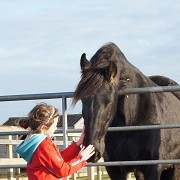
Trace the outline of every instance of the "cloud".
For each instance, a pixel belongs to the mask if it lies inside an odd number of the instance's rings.
[[[180,43],[179,39],[180,35],[180,26],[179,22],[180,14],[180,2],[176,0],[173,4],[171,0],[159,1],[151,0],[147,1],[141,0],[133,1],[129,0],[97,1],[85,1],[79,0],[74,3],[74,1],[56,0],[52,1],[44,0],[18,1],[2,1],[0,9],[0,38],[2,43],[0,45],[0,76],[1,86],[0,91],[1,95],[8,94],[18,94],[65,91],[73,91],[80,77],[80,67],[79,62],[81,54],[85,52],[89,60],[97,50],[101,46],[108,42],[113,42],[117,44],[131,63],[138,67],[141,71],[148,75],[157,74],[162,74],[170,77],[180,82],[179,70],[180,60],[179,62],[180,53],[179,51]]]

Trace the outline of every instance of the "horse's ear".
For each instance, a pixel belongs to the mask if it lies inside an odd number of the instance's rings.
[[[108,78],[109,82],[113,83],[114,85],[115,83],[115,77],[117,73],[117,66],[115,62],[111,61],[110,60],[110,65],[108,71]]]
[[[80,64],[81,68],[82,72],[83,71],[87,70],[90,66],[91,65],[90,60],[89,62],[86,58],[86,54],[84,52],[81,56]]]

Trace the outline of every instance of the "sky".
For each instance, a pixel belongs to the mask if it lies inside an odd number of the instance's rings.
[[[146,75],[163,75],[173,79],[180,83],[180,16],[180,0],[150,0],[146,1],[142,0],[98,0],[85,1],[83,0],[30,0],[26,1],[22,0],[0,0],[0,96],[11,95],[32,94],[66,92],[73,92],[75,89],[80,79],[80,55],[85,52],[89,60],[99,48],[105,44],[111,42],[117,44],[128,60]],[[54,105],[61,110],[61,103],[59,99],[53,100],[44,100],[9,102],[0,102],[0,124],[4,123],[9,117],[21,117],[26,115],[36,103],[44,101]],[[81,113],[80,105],[74,108],[70,107],[68,102],[68,113]]]

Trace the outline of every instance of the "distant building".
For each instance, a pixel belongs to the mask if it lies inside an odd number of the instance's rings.
[[[67,120],[68,128],[73,129],[75,129],[82,128],[84,123],[83,120],[83,118],[81,114],[70,114],[72,115],[67,115]],[[11,117],[2,125],[9,126],[18,126],[18,124],[19,120],[23,118],[28,118],[26,117]],[[58,123],[58,128],[62,128],[63,124],[62,116],[60,116],[60,119]]]

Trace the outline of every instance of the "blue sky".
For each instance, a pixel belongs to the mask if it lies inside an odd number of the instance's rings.
[[[146,75],[164,75],[169,77],[180,83],[180,74],[179,70],[180,64],[180,2],[177,0],[172,1],[170,0],[150,0],[146,1],[142,0],[114,0],[110,1],[106,0],[100,1],[93,0],[89,1],[78,0],[74,1],[70,0],[30,0],[26,1],[22,0],[0,0],[0,80],[1,84],[0,93],[1,96],[6,95],[31,94],[55,92],[73,92],[80,78],[80,70],[79,61],[81,54],[85,52],[90,60],[96,50],[106,43],[113,42],[117,44],[131,63],[137,67]],[[0,102],[0,123],[2,123],[10,117],[17,116],[26,116],[29,111],[38,101],[4,102]],[[49,100],[48,102],[56,106],[60,106],[59,100]],[[73,111],[71,107],[69,112]]]

